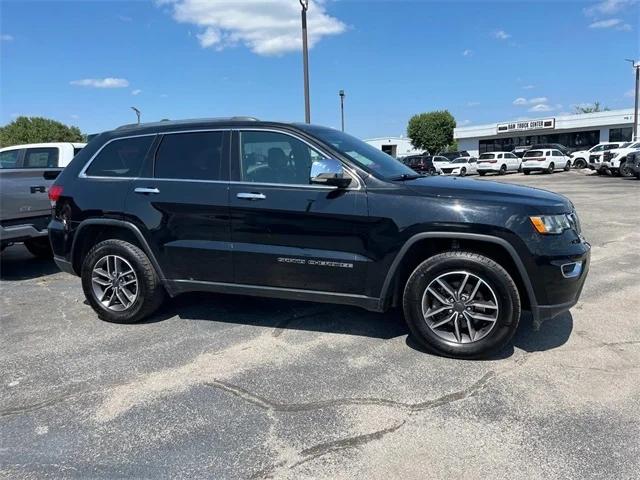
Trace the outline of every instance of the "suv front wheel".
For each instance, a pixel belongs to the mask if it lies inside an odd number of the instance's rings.
[[[81,274],[83,291],[89,303],[102,320],[117,323],[135,323],[152,314],[160,305],[164,297],[164,290],[153,266],[144,252],[134,244],[118,239],[109,239],[101,242],[94,246],[85,258],[82,267]]]
[[[470,252],[452,251],[433,256],[419,265],[411,275],[405,287],[403,299],[404,315],[413,337],[424,347],[439,354],[457,358],[473,358],[484,357],[502,348],[510,341],[518,326],[521,311],[519,293],[513,280],[506,270],[490,258]]]

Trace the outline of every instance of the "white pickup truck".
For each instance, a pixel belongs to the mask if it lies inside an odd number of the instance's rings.
[[[50,204],[48,198],[48,188],[66,165],[68,165],[77,152],[84,147],[85,143],[41,143],[39,144],[17,145],[0,149],[0,251],[14,243],[23,242],[28,250],[37,257],[50,257],[51,251],[47,234],[47,228],[50,218]]]
[[[604,152],[602,158],[601,170],[608,171],[615,175],[615,174],[619,174],[623,176],[631,176],[632,172],[622,168],[626,161],[628,153],[637,152],[640,147],[640,141],[636,142],[630,142],[623,145],[621,147]]]
[[[594,146],[588,150],[578,151],[574,152],[570,155],[573,167],[577,169],[589,168],[597,171],[600,166],[598,159],[601,159],[601,154],[605,151],[618,148],[625,142],[603,142]]]

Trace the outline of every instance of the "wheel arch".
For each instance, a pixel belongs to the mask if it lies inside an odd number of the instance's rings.
[[[88,219],[81,222],[77,228],[73,240],[71,250],[71,260],[73,269],[78,275],[81,270],[82,259],[95,244],[107,239],[119,239],[127,241],[142,249],[149,259],[152,264],[165,288],[167,283],[162,270],[153,252],[146,239],[138,227],[130,222],[114,219]]]
[[[495,236],[460,232],[426,232],[412,236],[403,246],[392,263],[386,276],[382,288],[380,298],[380,309],[385,310],[390,306],[398,303],[409,276],[420,262],[436,254],[451,250],[469,251],[487,256],[502,266],[512,277],[518,288],[522,301],[523,308],[530,309],[535,313],[537,309],[537,303],[532,285],[525,267],[514,247],[504,239]]]

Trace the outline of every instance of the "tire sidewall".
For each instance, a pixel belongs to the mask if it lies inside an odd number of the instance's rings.
[[[92,307],[101,319],[107,321],[117,323],[133,323],[139,320],[140,314],[145,305],[145,300],[151,295],[153,286],[147,283],[143,268],[136,256],[132,245],[125,242],[104,241],[94,247],[86,257],[82,265],[81,274],[82,285],[85,296]],[[94,266],[101,259],[108,255],[117,255],[127,260],[135,272],[138,283],[138,294],[136,299],[130,307],[122,311],[114,311],[108,309],[94,296],[91,279]]]
[[[403,300],[403,304],[409,327],[413,334],[419,339],[423,339],[423,345],[445,356],[452,356],[460,358],[476,358],[501,348],[511,339],[518,325],[520,314],[520,301],[515,285],[505,270],[494,262],[490,261],[498,269],[490,268],[479,258],[489,259],[475,255],[440,258],[441,254],[424,262],[413,272],[406,285]],[[490,285],[495,292],[499,308],[499,316],[496,324],[491,332],[487,336],[476,342],[465,344],[459,344],[447,341],[437,336],[429,327],[423,317],[421,307],[423,294],[429,283],[443,273],[458,270],[466,270],[477,275]],[[512,283],[511,289],[508,282]]]

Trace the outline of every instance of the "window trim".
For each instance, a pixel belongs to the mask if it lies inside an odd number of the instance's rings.
[[[1,153],[13,152],[14,151],[18,152],[18,157],[15,164],[13,168],[8,168],[4,169],[0,168],[0,171],[5,170],[17,170],[22,169],[26,148],[22,147],[16,148],[7,147],[5,151],[4,149]]]
[[[338,160],[357,184],[357,189],[350,186],[342,190],[362,190],[362,181],[351,166],[341,159],[335,157],[316,145],[314,145],[305,139],[291,132],[274,128],[247,127],[247,128],[240,127],[232,129],[237,135],[237,150],[231,154],[231,161],[238,167],[238,172],[241,176],[241,166],[242,147],[241,136],[242,132],[263,131],[277,133],[287,135],[300,141],[321,155],[325,158]],[[232,180],[227,183],[238,185],[256,185],[282,187],[291,188],[291,187],[311,189],[330,190],[335,190],[339,188],[334,186],[317,185],[273,183],[263,182],[251,182],[240,180]]]

